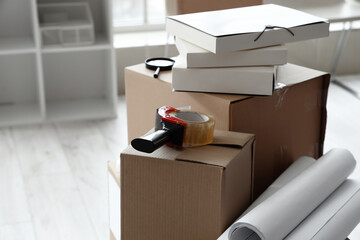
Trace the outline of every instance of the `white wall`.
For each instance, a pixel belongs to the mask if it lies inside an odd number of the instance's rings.
[[[289,50],[289,62],[329,72],[331,68],[333,58],[338,39],[340,35],[340,32],[331,32],[328,38],[307,41],[289,44],[287,45]],[[340,60],[337,70],[337,74],[353,74],[360,73],[360,63],[358,57],[360,53],[360,30],[354,30],[350,33],[349,38]],[[302,9],[305,11],[307,8],[311,13],[313,8],[320,8],[323,6],[327,6],[340,3],[351,0],[263,0],[263,4],[272,3],[277,4],[297,9]],[[352,0],[355,1],[359,0]]]
[[[289,54],[288,61],[292,63],[328,72],[330,72],[331,66],[340,32],[331,32],[329,37],[325,38],[305,41],[287,44]],[[360,53],[360,30],[352,30],[349,35],[348,41],[341,56],[339,64],[337,70],[337,74],[341,75],[352,74],[356,74],[360,73],[360,63],[359,59]]]

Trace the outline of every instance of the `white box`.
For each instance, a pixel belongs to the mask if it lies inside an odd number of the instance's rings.
[[[252,66],[263,66],[282,65],[287,63],[287,49],[285,45],[279,45],[249,50],[242,50],[224,53],[215,54],[209,51],[184,40],[178,37],[177,36],[175,42],[179,53],[187,68],[198,68],[221,67],[229,67]]]
[[[177,15],[166,17],[166,29],[168,33],[192,43],[214,53],[222,53],[240,50],[250,49],[281,44],[329,36],[329,22],[325,19],[321,18],[293,9],[273,4],[266,4],[262,5],[205,12]]]
[[[223,68],[186,68],[183,59],[177,58],[172,71],[172,86],[174,91],[200,92],[217,93],[241,94],[252,95],[272,95],[274,90],[276,78],[276,66],[227,67]]]

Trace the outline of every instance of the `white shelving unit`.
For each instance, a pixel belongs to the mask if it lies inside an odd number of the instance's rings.
[[[42,44],[38,10],[38,6],[42,4],[57,4],[68,3],[72,4],[76,1],[70,0],[0,0],[0,126],[70,120],[109,118],[116,116],[116,106],[117,100],[115,66],[115,57],[112,42],[112,31],[111,0],[80,0],[75,2],[85,3],[89,6],[93,19],[95,40],[94,44],[78,45],[47,45]]]

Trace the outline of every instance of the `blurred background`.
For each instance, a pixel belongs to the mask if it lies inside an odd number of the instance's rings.
[[[164,56],[172,57],[178,55],[173,38],[165,32],[165,17],[170,15],[270,3],[288,6],[329,19],[330,25],[330,37],[287,44],[288,52],[288,62],[331,73],[332,77],[329,90],[327,108],[327,125],[324,152],[334,147],[348,148],[359,162],[360,110],[359,103],[360,81],[360,2],[356,0],[182,0],[0,0],[0,240],[109,240],[109,212],[107,161],[119,160],[119,154],[127,145],[127,123],[124,78],[124,67],[144,62],[146,58]],[[348,237],[352,240],[360,239],[360,226]],[[59,27],[57,23],[68,19],[72,20],[72,24]],[[352,177],[360,178],[360,171],[358,166]],[[69,12],[66,16],[61,12]]]

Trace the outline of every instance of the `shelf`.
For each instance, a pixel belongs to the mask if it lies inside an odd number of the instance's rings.
[[[17,125],[24,124],[37,123],[41,121],[42,119],[40,110],[39,105],[38,105],[34,103],[28,104],[29,103],[25,104],[21,104],[5,105],[0,105],[0,126]]]
[[[68,100],[47,102],[47,115],[46,120],[42,118],[39,106],[36,103],[28,104],[0,105],[0,126],[31,124],[43,122],[67,121],[74,120],[99,119],[110,118],[116,117],[112,107],[106,99],[85,99],[81,100]]]
[[[42,49],[42,53],[49,53],[68,52],[89,51],[96,50],[102,50],[109,49],[113,48],[109,41],[105,37],[101,35],[100,36],[96,36],[95,44],[90,45],[76,46],[63,46],[59,45],[47,46],[43,46]]]
[[[79,4],[71,0],[0,0],[0,126],[8,126],[70,120],[100,119],[116,117],[116,75],[111,32],[112,28],[109,14],[111,13],[111,0],[81,0]],[[42,17],[39,11],[40,4],[48,4],[52,6],[61,6],[86,5],[94,17],[89,20],[85,28],[78,20],[87,19],[78,16],[82,15],[70,8],[69,11],[45,9]],[[45,27],[40,20],[58,21],[65,18],[71,20],[71,24],[60,25],[62,29],[59,35],[59,41],[51,41],[53,36],[49,24]],[[88,45],[73,45],[73,43],[83,43]],[[42,33],[46,27],[50,32]],[[41,42],[48,44],[42,47]],[[44,41],[44,35],[49,38]],[[59,28],[59,25],[53,26]]]
[[[72,26],[81,27],[88,27],[92,25],[88,21],[82,20],[84,21],[79,20],[77,21],[70,21],[58,23],[42,23],[40,24],[40,28],[59,29],[57,28],[68,27],[74,27]]]
[[[33,40],[30,36],[28,37],[0,37],[0,55],[14,54],[18,54],[35,53],[36,51],[35,45]]]
[[[47,121],[62,121],[73,120],[96,119],[100,119],[112,117],[116,117],[116,115],[113,111],[111,104],[105,99],[85,99],[81,100],[71,100],[55,101],[51,101],[47,102]]]

